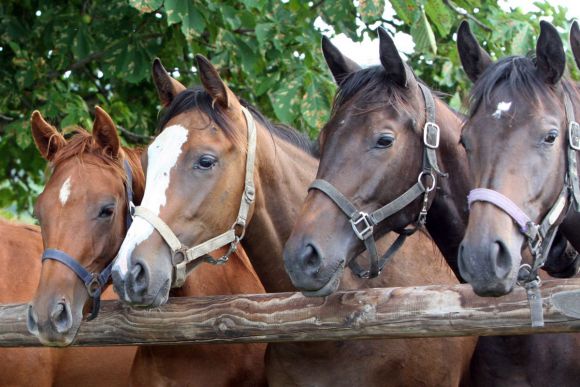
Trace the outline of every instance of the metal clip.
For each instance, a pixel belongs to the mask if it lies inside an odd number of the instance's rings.
[[[423,139],[424,145],[432,149],[436,149],[439,147],[440,139],[440,129],[438,125],[433,122],[426,122],[423,131]]]
[[[356,235],[359,239],[363,241],[369,237],[373,235],[373,223],[371,219],[367,213],[363,212],[359,212],[357,218],[351,217],[350,222],[353,230]],[[363,228],[359,230],[359,225],[363,226]]]
[[[569,124],[568,131],[569,143],[571,148],[577,151],[580,150],[580,125],[579,123],[575,121],[571,121]]]

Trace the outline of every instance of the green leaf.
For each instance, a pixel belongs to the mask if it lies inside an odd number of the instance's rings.
[[[306,92],[302,98],[301,105],[301,110],[302,116],[310,127],[320,130],[328,119],[330,107],[328,100],[324,95],[324,87],[312,81],[306,89]]]
[[[444,4],[442,0],[428,0],[425,5],[425,11],[431,23],[437,31],[440,36],[444,37],[448,36],[451,32],[455,32],[454,28],[456,23],[457,18],[455,14],[453,14],[449,8]]]
[[[291,124],[295,120],[299,113],[299,105],[301,101],[302,91],[302,77],[297,77],[286,84],[282,84],[281,87],[270,95],[271,102],[275,113],[279,120],[287,124]]]
[[[385,4],[383,0],[360,0],[358,10],[361,16],[362,20],[366,23],[372,23],[381,18],[383,13]]]
[[[129,0],[130,5],[138,10],[142,13],[149,13],[154,11],[160,8],[163,4],[163,0]]]
[[[91,51],[91,46],[90,37],[87,30],[87,26],[84,24],[80,24],[78,28],[78,32],[75,37],[73,43],[72,47],[72,51],[74,55],[77,60],[83,59],[89,55]]]
[[[423,3],[423,1],[394,0],[389,0],[398,18],[404,22],[408,24],[412,24],[416,20],[419,15],[421,11],[420,7]]]
[[[427,18],[425,12],[421,8],[418,21],[414,23],[411,27],[411,35],[416,45],[414,49],[418,52],[430,52],[436,55],[437,51],[437,45],[433,31]]]
[[[272,36],[272,32],[275,26],[273,23],[261,23],[256,25],[255,31],[256,35],[260,48],[264,49],[269,46]]]
[[[166,0],[164,5],[167,15],[167,21],[168,25],[179,23],[181,23],[181,30],[188,40],[195,36],[200,34],[205,30],[206,24],[202,14],[191,0]]]

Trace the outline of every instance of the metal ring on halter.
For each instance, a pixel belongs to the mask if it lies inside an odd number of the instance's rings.
[[[431,186],[427,187],[426,188],[426,192],[430,192],[434,190],[435,189],[436,181],[434,174],[430,171],[423,171],[419,174],[418,179],[418,183],[423,184],[422,182],[422,178],[425,176],[429,176],[431,179]]]
[[[90,282],[89,282],[85,285],[88,293],[91,298],[93,298],[101,289],[101,285],[98,273],[92,273],[92,278]]]
[[[531,277],[533,273],[533,269],[531,265],[526,263],[520,265],[519,270],[518,268],[517,280],[516,282],[518,286],[525,286],[525,284],[534,280],[536,279],[538,287],[541,283],[541,279],[537,273],[536,271],[536,275],[535,278],[531,278]],[[525,270],[525,273],[522,273],[523,270]]]
[[[175,266],[181,263],[186,261],[187,257],[187,247],[182,247],[172,252],[172,262],[173,266]],[[175,258],[178,256],[181,256],[181,259],[179,261]]]

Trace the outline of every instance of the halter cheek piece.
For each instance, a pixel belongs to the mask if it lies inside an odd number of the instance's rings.
[[[469,207],[476,201],[488,202],[494,205],[511,217],[527,240],[527,244],[533,256],[533,265],[521,264],[518,274],[518,284],[523,285],[526,289],[531,309],[532,327],[540,327],[544,325],[541,294],[539,289],[540,281],[538,271],[545,263],[561,219],[570,204],[575,210],[580,213],[580,191],[577,170],[576,150],[580,150],[580,126],[575,120],[573,107],[569,95],[564,93],[564,104],[568,127],[567,168],[564,185],[554,204],[538,225],[509,198],[497,191],[486,188],[478,188],[471,190],[467,198]]]
[[[100,273],[90,272],[80,264],[72,257],[63,251],[49,248],[44,250],[42,257],[42,263],[46,260],[52,260],[57,261],[63,264],[74,272],[84,284],[92,301],[92,305],[91,314],[87,317],[87,321],[94,319],[98,314],[100,306],[100,299],[103,288],[109,280],[114,260],[109,263]],[[126,228],[128,229],[132,222],[132,218],[134,209],[132,185],[132,172],[128,161],[124,160],[124,167],[126,175],[126,189],[127,201]]]
[[[245,173],[245,184],[236,221],[229,230],[217,236],[191,248],[182,244],[166,223],[151,211],[141,205],[135,209],[135,216],[143,219],[156,229],[171,249],[174,273],[171,287],[181,287],[184,283],[187,276],[199,263],[204,262],[216,265],[225,264],[232,253],[236,251],[237,247],[244,235],[249,209],[255,198],[254,177],[254,171],[256,140],[256,129],[253,116],[246,108],[241,107],[247,123],[248,137],[248,144]],[[226,254],[217,259],[212,258],[209,253],[229,244],[229,249]]]
[[[426,114],[426,122],[423,129],[423,142],[424,148],[422,169],[418,176],[417,181],[413,186],[397,198],[370,214],[359,210],[339,191],[330,183],[322,179],[315,180],[308,189],[315,189],[320,191],[330,198],[347,217],[357,238],[363,242],[369,254],[370,265],[368,270],[364,269],[353,258],[349,263],[350,268],[359,278],[374,278],[378,276],[386,264],[402,246],[407,236],[415,232],[417,228],[425,225],[429,204],[429,194],[436,188],[436,175],[445,176],[438,166],[436,153],[440,140],[440,127],[436,124],[435,109],[435,104],[430,90],[422,84],[418,83],[424,99]],[[379,258],[373,232],[376,225],[400,211],[415,201],[423,194],[422,207],[414,228],[396,231],[400,234],[386,252]]]

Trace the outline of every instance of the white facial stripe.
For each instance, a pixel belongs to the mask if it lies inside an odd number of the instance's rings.
[[[511,108],[512,102],[510,101],[508,102],[499,102],[496,110],[492,115],[495,119],[500,119],[502,115],[502,112],[507,112]]]
[[[184,127],[180,125],[174,125],[164,129],[163,131],[148,148],[148,164],[146,180],[146,186],[143,199],[141,205],[148,209],[156,215],[159,215],[161,207],[166,204],[166,192],[170,182],[170,174],[171,170],[175,165],[181,153],[183,144],[187,141],[188,135],[188,130]],[[144,220],[140,218],[136,218],[130,227],[118,254],[113,270],[117,271],[124,277],[128,271],[129,263],[129,259],[135,247],[149,237],[153,232],[153,227]]]
[[[71,177],[69,176],[65,181],[61,187],[59,194],[59,199],[63,207],[65,205],[70,195],[71,189]]]

